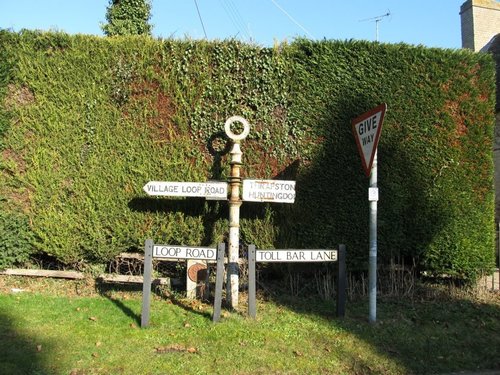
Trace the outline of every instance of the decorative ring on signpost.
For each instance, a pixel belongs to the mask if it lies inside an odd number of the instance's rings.
[[[234,141],[240,141],[244,139],[248,136],[250,130],[250,126],[247,120],[240,116],[233,116],[229,118],[228,118],[225,123],[225,132],[228,137]],[[235,123],[233,122],[238,122],[242,123],[244,128],[242,132],[238,135],[232,132],[231,127],[232,123]]]

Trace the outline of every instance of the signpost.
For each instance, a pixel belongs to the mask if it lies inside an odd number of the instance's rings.
[[[383,122],[384,117],[387,105],[384,103],[352,120],[353,132],[366,176],[368,177],[372,171],[372,167],[375,157]]]
[[[239,280],[239,216],[240,207],[243,201],[282,203],[293,203],[295,199],[295,181],[273,180],[243,180],[243,185],[242,198],[240,198],[240,187],[242,184],[242,180],[240,176],[240,171],[242,163],[242,152],[240,147],[240,143],[249,134],[250,126],[247,120],[239,116],[233,116],[226,121],[225,126],[226,135],[234,142],[230,152],[231,160],[229,212],[229,240],[227,280],[227,298],[232,308],[238,308]],[[243,130],[240,134],[236,134],[232,131],[231,126],[234,122],[240,122],[243,126]]]
[[[229,183],[216,181],[202,182],[184,182],[150,181],[142,188],[149,196],[184,197],[203,197],[207,199],[228,200],[229,208],[229,230],[227,276],[227,289],[226,298],[232,308],[238,308],[239,280],[239,250],[240,246],[239,229],[240,206],[245,201],[281,203],[293,203],[295,199],[295,181],[267,180],[244,180],[242,197],[240,197],[240,189],[242,182],[240,171],[242,164],[242,154],[240,142],[248,136],[250,130],[250,126],[247,120],[239,116],[232,116],[226,120],[224,127],[226,134],[233,142],[230,154],[230,162],[231,168],[230,172]],[[151,250],[152,257],[182,259],[213,259],[217,256],[214,250],[209,248],[193,248],[174,246],[155,245]],[[243,125],[243,130],[238,134],[231,129],[231,124],[238,122]],[[218,266],[218,276],[220,271]]]
[[[377,147],[387,106],[384,102],[380,105],[352,120],[352,128],[353,132],[366,176],[370,176],[368,196],[370,204],[369,245],[369,321],[373,324],[376,320],[376,283],[377,261],[377,203],[378,199],[377,174]]]
[[[210,260],[216,260],[216,253],[215,249],[206,247],[193,247],[161,245],[155,245],[153,248],[153,258],[176,259],[187,259]]]
[[[185,259],[210,260],[217,260],[216,285],[213,319],[214,323],[220,319],[222,295],[222,289],[225,243],[219,244],[217,248],[199,247],[190,247],[170,245],[155,245],[152,239],[148,239],[145,243],[144,274],[143,277],[143,296],[141,318],[141,328],[149,326],[150,305],[152,276],[152,266],[153,258],[172,259],[172,260]]]
[[[314,262],[337,261],[338,257],[338,250],[313,250],[309,249],[307,250],[255,250],[255,260],[258,262]]]
[[[295,197],[295,181],[277,180],[251,180],[247,179],[243,181],[243,190],[242,199],[245,201],[264,202],[287,203],[294,203]]]
[[[142,188],[148,195],[155,196],[186,197],[204,197],[208,199],[214,199],[227,200],[227,182],[177,182],[155,181],[150,181]]]
[[[249,275],[248,298],[248,313],[250,317],[256,318],[256,262],[338,262],[338,268],[336,284],[337,286],[337,299],[336,304],[338,317],[344,317],[345,313],[346,289],[347,282],[346,279],[346,265],[345,261],[346,255],[346,250],[345,245],[340,244],[338,250],[328,249],[311,249],[297,250],[293,249],[281,250],[257,250],[254,245],[249,245],[248,252],[248,271]]]

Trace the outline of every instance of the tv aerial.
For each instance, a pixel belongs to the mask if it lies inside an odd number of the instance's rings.
[[[365,19],[360,20],[359,22],[375,22],[376,26],[376,41],[380,40],[379,39],[379,22],[381,22],[385,17],[389,17],[391,14],[389,9],[387,12],[387,13],[377,16]]]

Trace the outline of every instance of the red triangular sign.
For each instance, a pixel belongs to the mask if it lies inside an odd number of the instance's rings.
[[[367,176],[370,176],[371,170],[381,131],[384,117],[387,107],[388,106],[384,103],[359,116],[351,121],[352,125],[352,129],[361,158],[364,171]]]

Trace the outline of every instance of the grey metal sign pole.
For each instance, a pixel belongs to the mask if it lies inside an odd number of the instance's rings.
[[[377,203],[378,199],[377,174],[377,167],[378,163],[377,156],[377,147],[387,106],[386,102],[363,114],[352,120],[353,133],[355,138],[365,174],[370,177],[368,195],[370,208],[369,219],[369,267],[368,271],[369,277],[369,283],[368,287],[369,297],[369,321],[373,324],[376,320],[377,277]]]
[[[239,116],[231,116],[225,123],[225,131],[228,137],[234,142],[230,152],[231,160],[230,159],[231,169],[229,181],[230,185],[229,212],[229,230],[228,253],[227,286],[227,299],[231,308],[235,309],[238,307],[239,293],[239,227],[240,207],[242,203],[240,196],[240,189],[241,183],[240,168],[242,164],[242,152],[240,146],[240,141],[246,138],[249,133],[250,126],[246,119]],[[243,130],[240,134],[236,134],[232,131],[231,126],[235,122],[243,123]]]
[[[369,225],[369,290],[369,322],[373,324],[376,320],[377,289],[377,202],[378,198],[377,175],[377,152],[376,150],[371,170],[369,189],[369,200],[370,204]]]

